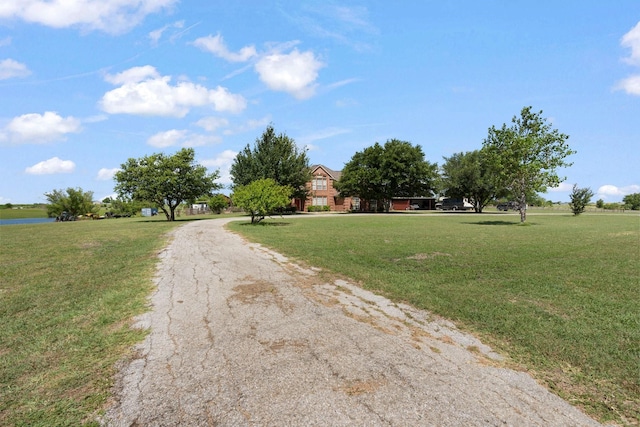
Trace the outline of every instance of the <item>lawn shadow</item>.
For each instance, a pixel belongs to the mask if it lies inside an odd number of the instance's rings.
[[[262,222],[254,223],[248,222],[244,223],[240,223],[237,225],[244,226],[265,226],[263,227],[272,226],[287,226],[291,224],[288,222],[266,222],[260,221]]]
[[[521,223],[517,222],[507,221],[501,220],[486,220],[488,221],[467,222],[466,223],[466,224],[477,225],[498,226],[504,226],[517,225]]]

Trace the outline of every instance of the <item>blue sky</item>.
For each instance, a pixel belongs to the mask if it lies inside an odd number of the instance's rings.
[[[171,154],[184,147],[194,147],[198,162],[221,173],[221,184],[229,184],[228,170],[237,152],[260,136],[269,123],[307,149],[310,161],[338,170],[359,150],[394,138],[421,145],[428,161],[442,163],[444,156],[480,148],[490,126],[508,123],[525,105],[541,111],[557,130],[570,135],[573,166],[561,171],[567,182],[543,196],[553,201],[567,201],[571,186],[589,187],[608,203],[640,189],[640,0],[436,1],[340,1],[88,0],[1,0],[0,13],[0,204],[45,202],[44,192],[71,187],[93,192],[97,201],[113,194],[113,174],[126,160],[160,152]]]

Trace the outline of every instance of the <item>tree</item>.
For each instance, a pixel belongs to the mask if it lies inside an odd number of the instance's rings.
[[[227,197],[222,194],[215,194],[208,199],[208,205],[210,210],[215,213],[220,214],[223,210],[227,208],[229,204]]]
[[[625,206],[625,209],[638,210],[640,210],[640,193],[634,193],[632,194],[627,195],[623,198],[623,202]]]
[[[237,155],[230,169],[234,189],[240,186],[245,186],[256,180],[269,178],[274,180],[278,185],[291,187],[293,190],[292,197],[306,200],[308,194],[306,183],[311,179],[309,161],[305,151],[298,148],[294,140],[283,134],[276,134],[273,126],[269,125],[260,138],[256,139],[253,149],[248,145]]]
[[[496,185],[504,189],[514,196],[519,205],[521,223],[526,221],[527,194],[534,192],[545,192],[548,187],[556,187],[567,178],[558,177],[556,172],[557,168],[572,166],[564,159],[575,152],[569,148],[566,142],[569,136],[561,133],[546,122],[542,115],[542,111],[535,113],[531,111],[532,107],[526,107],[521,110],[521,117],[513,116],[511,128],[504,124],[501,129],[497,129],[493,126],[489,129],[487,138],[483,141],[483,150],[492,169],[495,173]]]
[[[572,192],[570,195],[570,200],[569,205],[574,215],[576,216],[584,212],[586,207],[591,200],[594,194],[590,188],[580,188],[574,183]]]
[[[603,199],[600,199],[596,201],[596,207],[600,209],[604,208],[604,203]]]
[[[115,190],[123,198],[129,198],[136,201],[146,201],[154,204],[165,213],[167,220],[171,221],[175,220],[175,210],[183,201],[191,200],[210,195],[212,191],[222,187],[214,181],[220,176],[218,171],[208,175],[205,166],[196,165],[194,161],[195,151],[191,148],[184,148],[172,156],[157,153],[137,159],[130,158],[127,162],[121,165],[121,170],[115,174],[116,185]]]
[[[412,197],[430,194],[434,190],[437,173],[437,164],[432,164],[424,159],[424,154],[420,145],[413,146],[410,142],[393,139],[387,141],[383,147],[377,142],[361,152],[357,152],[345,166],[340,179],[335,185],[343,196],[356,196],[366,200],[375,200],[381,202],[384,210],[388,211],[393,197]]]
[[[98,206],[93,203],[93,192],[89,191],[85,192],[80,188],[67,188],[66,191],[60,190],[54,190],[49,193],[44,193],[49,204],[47,206],[47,213],[49,217],[58,217],[64,212],[73,217],[89,213],[94,214],[98,212]]]
[[[447,197],[468,198],[470,203],[473,204],[475,212],[481,213],[484,207],[490,202],[503,195],[493,180],[493,173],[480,150],[476,150],[471,152],[461,153],[457,153],[448,158],[444,157],[445,162],[442,167],[442,174],[440,182],[441,190]]]
[[[276,181],[270,178],[256,180],[244,186],[239,186],[235,188],[232,198],[234,205],[241,208],[251,215],[251,223],[258,223],[275,210],[289,204],[293,189],[289,186],[284,186],[278,185]]]

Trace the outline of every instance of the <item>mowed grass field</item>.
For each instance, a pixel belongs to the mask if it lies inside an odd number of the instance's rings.
[[[96,416],[106,403],[113,383],[116,362],[128,355],[133,344],[143,339],[146,332],[129,328],[131,317],[147,310],[147,298],[152,288],[158,251],[167,243],[167,232],[179,224],[155,219],[151,220],[141,219],[122,219],[0,226],[0,426],[78,426],[84,423],[97,425]]]
[[[639,297],[640,217],[631,215],[530,215],[528,227],[518,225],[518,215],[400,215],[331,215],[308,218],[279,217],[255,227],[234,223],[231,228],[299,260],[324,268],[328,275],[343,275],[397,300],[407,301],[452,319],[511,357],[510,365],[524,367],[559,394],[603,420],[613,419],[632,426],[639,413],[640,343]],[[132,317],[149,309],[146,298],[152,290],[158,251],[167,243],[167,233],[184,222],[167,223],[163,217],[0,226],[0,425],[36,426],[97,425],[96,418],[108,400],[118,361],[129,356],[133,344],[143,339],[146,332],[128,328]]]
[[[508,365],[526,370],[553,391],[602,421],[614,420],[625,425],[637,425],[640,418],[640,215],[627,213],[607,215],[530,214],[526,225],[520,225],[518,214],[489,215],[465,214],[426,215],[334,215],[309,218],[273,218],[256,227],[240,223],[229,224],[231,229],[297,260],[322,268],[330,275],[335,274],[349,278],[366,288],[453,320],[462,328],[473,332],[508,357]]]

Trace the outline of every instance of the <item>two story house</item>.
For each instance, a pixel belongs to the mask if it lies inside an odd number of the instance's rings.
[[[327,209],[331,211],[339,211],[360,210],[360,200],[356,197],[343,197],[334,187],[334,183],[340,179],[341,171],[335,171],[323,165],[313,165],[311,168],[311,181],[307,183],[307,188],[310,194],[306,201],[295,200],[296,206],[300,211],[310,206],[321,207],[318,209]]]

